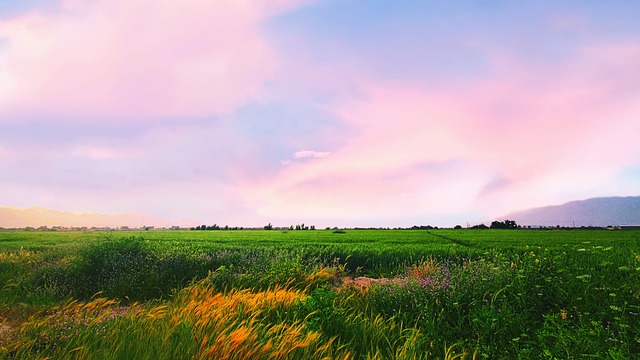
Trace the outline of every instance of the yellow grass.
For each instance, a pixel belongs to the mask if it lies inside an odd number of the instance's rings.
[[[4,261],[8,262],[13,263],[21,261],[28,259],[32,259],[36,256],[36,252],[21,249],[16,252],[0,252],[0,261]]]
[[[310,349],[316,356],[329,351],[330,347],[319,343],[320,333],[306,331],[302,323],[266,325],[260,323],[259,318],[265,313],[279,308],[284,310],[307,296],[301,291],[277,287],[266,291],[254,292],[247,290],[232,290],[224,295],[209,287],[203,286],[193,286],[183,290],[167,313],[165,321],[175,326],[186,322],[191,324],[204,336],[199,346],[198,359],[245,359],[250,358],[289,359],[297,349]],[[152,318],[158,318],[160,312],[156,309],[150,309],[148,313],[153,313]]]
[[[436,261],[432,259],[429,260],[424,262],[420,265],[411,267],[413,268],[410,271],[410,275],[415,278],[421,278],[436,274],[439,272],[438,265]]]
[[[158,305],[133,305],[124,309],[117,301],[101,298],[85,303],[73,301],[52,311],[46,316],[35,317],[23,325],[22,334],[39,334],[29,340],[13,343],[13,349],[23,354],[29,354],[31,349],[42,348],[42,344],[38,345],[38,338],[47,333],[50,339],[62,330],[68,331],[56,339],[58,350],[50,350],[56,358],[64,349],[75,357],[91,356],[91,343],[108,353],[119,350],[118,339],[136,337],[135,343],[164,347],[169,353],[173,334],[184,336],[180,340],[187,348],[191,348],[196,359],[283,359],[310,358],[323,359],[338,358],[332,346],[333,340],[323,341],[319,332],[308,331],[301,321],[281,319],[273,323],[266,319],[271,312],[286,312],[297,302],[306,298],[304,291],[277,287],[265,291],[233,290],[227,293],[221,293],[202,283],[185,288],[171,301]],[[97,325],[102,326],[107,319],[112,320],[108,338],[101,338],[102,334],[94,335]],[[348,358],[349,354],[341,350],[340,358]],[[162,351],[162,349],[141,349],[135,351]],[[184,335],[178,329],[192,329]],[[72,345],[74,340],[81,343]]]

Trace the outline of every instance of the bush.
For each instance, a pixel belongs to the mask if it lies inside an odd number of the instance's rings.
[[[63,288],[73,289],[72,295],[80,299],[87,299],[98,293],[111,298],[134,300],[145,300],[161,298],[169,296],[173,290],[181,288],[189,284],[192,280],[205,278],[208,270],[206,260],[191,254],[177,252],[169,253],[160,253],[141,237],[126,237],[117,239],[107,238],[83,250],[71,268],[68,277],[56,280]],[[71,282],[72,286],[61,285],[66,281]]]
[[[83,299],[89,298],[101,291],[104,296],[125,299],[148,299],[161,296],[162,292],[159,286],[159,280],[154,268],[158,259],[141,237],[130,237],[118,239],[106,239],[84,250],[70,272],[75,283],[73,288],[77,297]]]

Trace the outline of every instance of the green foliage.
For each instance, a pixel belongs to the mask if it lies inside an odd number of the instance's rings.
[[[322,333],[327,341],[330,339],[350,350],[355,358],[403,358],[420,359],[427,357],[429,340],[415,329],[406,326],[392,318],[388,319],[379,314],[372,313],[367,310],[367,300],[363,293],[352,289],[337,291],[328,287],[321,287],[311,292],[309,297],[299,304],[296,313],[299,318],[304,318],[307,328]]]
[[[215,271],[210,272],[208,279],[211,285],[218,289],[243,288],[266,289],[275,285],[285,285],[295,288],[313,288],[332,283],[340,276],[344,268],[339,266],[327,267],[325,263],[317,260],[313,261],[306,259],[301,251],[278,250],[273,249],[269,250],[260,250],[246,251],[228,250],[216,252],[206,256],[211,259],[215,259],[215,263],[219,265]]]
[[[143,294],[161,295],[156,291],[157,279],[151,266],[155,261],[154,255],[146,245],[143,239],[139,237],[127,237],[119,239],[106,239],[84,250],[80,255],[78,260],[70,270],[73,283],[74,295],[80,298],[86,299],[99,292],[103,292],[106,296],[118,298],[138,297]]]
[[[159,231],[108,233],[20,232],[0,232],[0,325],[3,321],[18,332],[14,308],[26,314],[71,300],[89,301],[99,291],[102,297],[121,299],[125,305],[135,300],[163,306],[173,304],[182,289],[198,280],[224,294],[241,289],[264,291],[282,286],[305,293],[305,297],[287,309],[281,308],[260,315],[265,322],[301,326],[301,333],[317,332],[334,354],[350,353],[353,358],[451,358],[459,354],[476,352],[477,358],[515,359],[590,358],[634,359],[640,354],[640,231],[523,230],[519,231],[483,230],[350,230],[337,235],[331,229],[324,231]],[[197,345],[181,345],[196,335],[186,321],[170,330],[143,325],[141,317],[115,317],[122,346],[117,351],[121,359],[144,350],[139,340],[155,344],[146,356],[165,356],[157,354],[197,354]],[[92,358],[112,358],[104,343],[78,325],[77,330],[87,344],[96,342]],[[341,286],[343,276],[376,278],[371,287]],[[37,338],[46,324],[35,323],[31,333],[21,333],[24,339],[35,339],[50,352],[53,343]],[[56,346],[78,346],[77,336],[52,327],[60,336]],[[24,353],[3,347],[6,340],[0,332],[0,356],[29,358],[34,352]],[[137,335],[153,328],[156,337],[141,338]],[[271,337],[264,329],[256,326],[255,333]],[[52,312],[43,312],[33,318],[37,320]]]
[[[44,277],[46,283],[54,284],[59,293],[69,294],[78,299],[89,299],[98,293],[113,298],[131,300],[148,300],[169,296],[173,290],[188,285],[193,279],[205,277],[209,269],[204,258],[178,251],[165,253],[159,251],[149,242],[140,237],[131,237],[117,238],[108,236],[83,249],[72,263],[59,269],[53,266],[47,268],[48,276]]]

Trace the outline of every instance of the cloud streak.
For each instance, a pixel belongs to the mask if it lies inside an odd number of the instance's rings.
[[[299,151],[294,153],[294,158],[324,158],[330,155],[332,153],[328,152],[323,152],[307,150],[303,150],[305,151]]]

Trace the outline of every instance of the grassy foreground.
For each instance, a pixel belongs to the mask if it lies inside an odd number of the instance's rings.
[[[640,231],[431,230],[348,230],[344,233],[317,231],[162,231],[100,233],[0,232],[0,359],[354,359],[560,359],[583,358],[635,359],[640,357]]]

